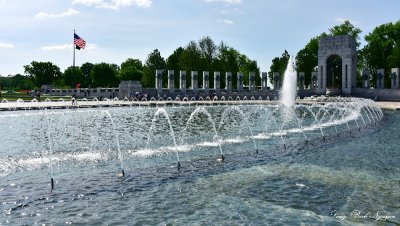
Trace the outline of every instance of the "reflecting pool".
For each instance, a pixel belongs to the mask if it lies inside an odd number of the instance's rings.
[[[20,111],[0,112],[0,215],[0,224],[60,224],[197,225],[262,225],[281,224],[285,225],[358,224],[400,224],[400,161],[398,131],[400,127],[400,113],[395,111],[382,111],[371,101],[359,99],[330,99],[323,103],[298,104],[290,108],[278,104],[188,105],[177,104],[169,106],[145,107],[131,107]],[[54,188],[51,189],[50,177],[54,179]]]

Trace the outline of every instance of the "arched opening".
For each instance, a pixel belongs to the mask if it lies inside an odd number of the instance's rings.
[[[329,56],[326,63],[327,77],[327,83],[326,85],[327,89],[336,90],[341,90],[342,88],[342,59],[340,56],[336,55],[332,55],[330,56]]]

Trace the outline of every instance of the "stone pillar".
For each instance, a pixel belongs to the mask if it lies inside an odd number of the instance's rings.
[[[325,94],[326,92],[326,83],[327,79],[326,68],[326,63],[322,63],[324,64],[318,66],[317,81],[317,93],[321,94]]]
[[[370,74],[369,70],[365,69],[363,69],[362,74],[362,88],[364,88],[369,89],[370,85]]]
[[[173,93],[175,92],[174,81],[174,70],[168,70],[168,85],[169,93]]]
[[[220,91],[220,82],[221,78],[220,76],[220,72],[214,72],[214,88],[215,92],[219,93]]]
[[[228,93],[231,92],[232,86],[232,73],[230,72],[226,72],[226,89]]]
[[[243,73],[241,72],[237,72],[237,90],[238,92],[242,92],[243,90]]]
[[[262,72],[261,75],[261,90],[263,91],[267,91],[267,86],[268,88],[267,84],[268,78],[268,73],[266,72]]]
[[[352,71],[354,68],[353,63],[351,58],[344,58],[346,59],[342,59],[342,93],[345,94],[351,94],[351,90],[353,87],[353,85],[356,85],[356,72]]]
[[[249,88],[250,92],[254,92],[256,87],[255,82],[255,73],[253,72],[249,72]]]
[[[400,68],[392,68],[391,71],[392,87],[392,89],[397,89],[399,88]]]
[[[280,76],[279,72],[273,72],[274,86],[274,90],[279,90],[280,88]]]
[[[383,89],[384,87],[384,69],[377,69],[377,77],[376,88],[379,89]]]
[[[207,94],[209,91],[209,72],[207,71],[203,71],[203,88],[205,93]]]
[[[313,89],[317,89],[318,87],[318,72],[316,71],[312,71],[311,74],[312,83],[311,88]]]
[[[162,96],[162,76],[163,70],[156,70],[156,74],[155,76],[156,80],[156,84],[155,89],[156,87],[157,91],[158,96]]]
[[[191,74],[191,86],[193,93],[197,93],[198,89],[198,72],[196,71],[192,71]]]
[[[186,93],[186,71],[180,71],[180,87],[179,87],[182,93]]]
[[[299,90],[304,90],[304,84],[305,76],[305,72],[299,72],[298,84]]]

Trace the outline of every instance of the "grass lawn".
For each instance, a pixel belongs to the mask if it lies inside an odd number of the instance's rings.
[[[25,101],[30,101],[33,99],[30,94],[17,92],[2,92],[0,98],[0,102],[5,99],[8,101],[16,101],[19,99],[21,99]],[[49,99],[52,101],[56,101],[62,98],[65,100],[70,100],[71,98],[71,96],[54,96],[46,94],[41,94],[40,99],[40,101],[46,101],[44,100]]]

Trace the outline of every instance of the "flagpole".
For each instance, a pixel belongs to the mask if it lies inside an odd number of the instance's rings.
[[[73,68],[75,68],[75,44],[73,40]],[[75,39],[75,28],[74,30],[74,41]]]

